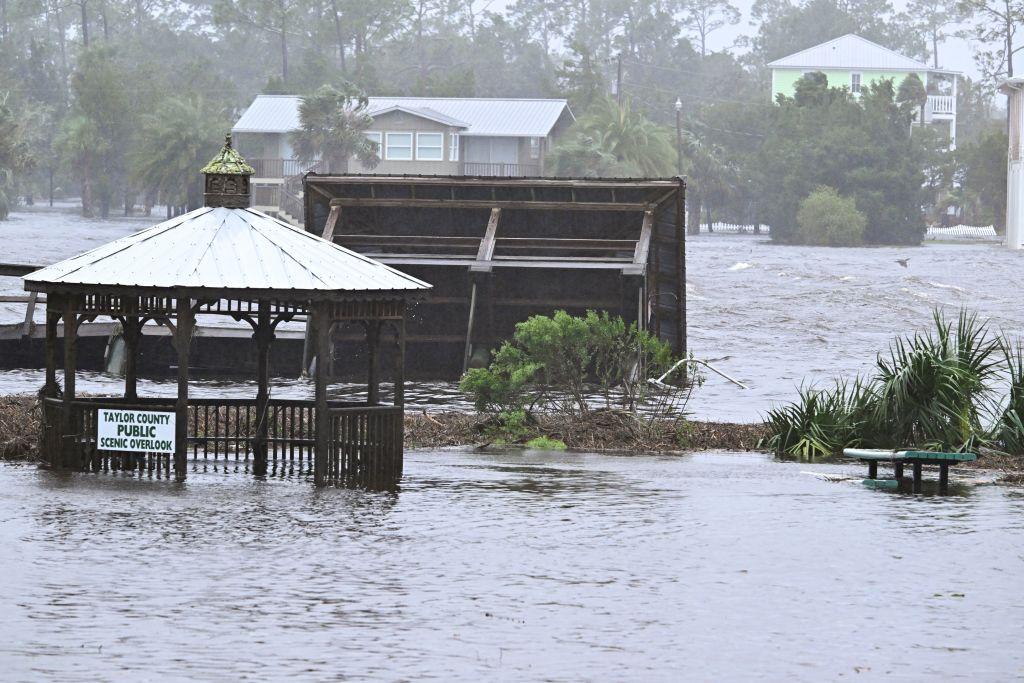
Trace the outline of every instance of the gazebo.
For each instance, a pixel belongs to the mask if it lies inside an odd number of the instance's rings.
[[[232,147],[229,135],[223,148],[204,169],[206,206],[24,276],[25,290],[46,293],[46,378],[42,391],[42,455],[51,467],[85,471],[128,470],[153,473],[185,481],[192,451],[192,462],[243,462],[257,476],[280,472],[312,473],[317,486],[329,483],[383,489],[395,485],[402,474],[405,328],[406,307],[431,285],[249,207],[251,168]],[[189,352],[197,316],[225,316],[251,325],[257,352],[257,391],[254,399],[197,399],[189,397]],[[76,334],[79,324],[107,315],[121,323],[127,354],[123,397],[76,397]],[[270,398],[269,354],[278,324],[303,317],[307,320],[316,355],[314,400],[279,400]],[[367,344],[367,400],[357,402],[328,400],[327,383],[332,327],[338,323],[361,323]],[[168,327],[177,356],[177,398],[140,398],[137,389],[136,353],[147,321]],[[393,404],[381,404],[380,357],[387,348],[394,355]],[[57,382],[59,336],[63,336],[63,388]]]

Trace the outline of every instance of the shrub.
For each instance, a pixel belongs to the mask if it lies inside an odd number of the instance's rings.
[[[801,202],[797,215],[797,243],[821,246],[857,246],[863,244],[866,227],[866,218],[857,208],[853,199],[841,197],[835,189],[823,186],[818,188]]]
[[[563,412],[589,412],[589,388],[593,381],[607,408],[618,407],[632,411],[646,398],[648,390],[647,376],[666,371],[674,361],[669,346],[619,317],[591,311],[581,317],[574,317],[564,311],[558,311],[552,316],[534,316],[518,324],[512,340],[504,342],[488,368],[469,370],[460,382],[460,389],[471,397],[478,410],[496,415],[503,412],[529,411],[541,404]]]

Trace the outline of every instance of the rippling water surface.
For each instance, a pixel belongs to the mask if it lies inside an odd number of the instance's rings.
[[[1024,590],[1024,494],[1011,488],[960,486],[950,497],[899,495],[816,479],[805,470],[862,475],[858,466],[784,464],[756,455],[706,454],[684,457],[618,457],[530,452],[489,454],[446,451],[409,453],[401,492],[380,494],[314,488],[305,480],[255,481],[243,474],[193,473],[185,484],[86,474],[58,475],[27,466],[0,466],[0,661],[5,681],[186,680],[703,680],[831,680],[841,676],[911,680],[1009,680],[1024,675]]]
[[[801,382],[866,371],[894,335],[928,327],[933,306],[955,311],[966,305],[1012,334],[1024,332],[1024,310],[1018,294],[1024,282],[1024,254],[990,244],[930,244],[915,248],[840,249],[778,246],[758,237],[705,235],[688,240],[688,314],[691,350],[751,387],[744,391],[711,373],[689,407],[696,416],[708,419],[754,421],[772,402],[790,399]],[[61,212],[39,210],[13,214],[15,220],[0,222],[0,240],[7,254],[0,261],[44,262],[61,259],[159,221],[159,217],[102,221],[81,219],[69,208]],[[0,371],[0,392],[33,392],[43,383],[39,371]],[[417,393],[423,403],[461,405],[453,386],[423,385]],[[97,375],[88,375],[79,383],[79,391],[101,391],[120,384]],[[307,396],[310,390],[306,384],[279,381],[275,396]],[[0,303],[0,321],[13,322],[23,316],[23,307]],[[0,277],[0,293],[20,292],[20,279]],[[152,382],[149,389],[155,393],[174,392],[173,383]],[[895,259],[910,257],[908,269],[897,264]],[[250,391],[243,383],[236,390]]]

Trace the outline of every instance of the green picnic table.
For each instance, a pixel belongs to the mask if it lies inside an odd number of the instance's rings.
[[[911,464],[913,469],[912,491],[916,494],[922,491],[922,465],[938,465],[940,469],[939,492],[943,494],[948,493],[948,466],[960,463],[977,461],[976,453],[959,453],[910,450],[844,449],[844,456],[858,459],[868,464],[870,480],[877,479],[878,462],[891,463],[894,468],[896,482],[901,486],[904,478],[904,464]]]

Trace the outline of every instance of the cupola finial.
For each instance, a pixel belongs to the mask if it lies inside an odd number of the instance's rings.
[[[248,208],[250,204],[250,177],[255,171],[232,146],[231,132],[225,135],[225,142],[218,154],[200,171],[205,175],[204,188],[205,206],[210,207]]]

